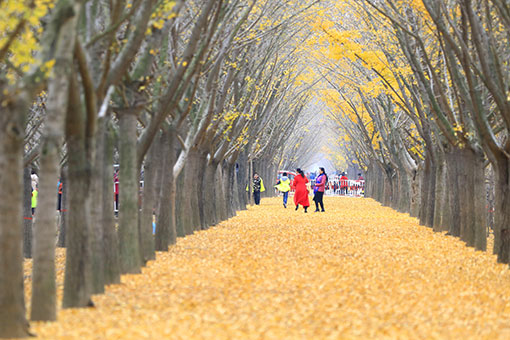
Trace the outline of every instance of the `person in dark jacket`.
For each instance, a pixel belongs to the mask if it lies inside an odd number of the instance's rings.
[[[319,212],[319,204],[322,212],[325,212],[324,207],[323,198],[327,181],[327,173],[326,175],[325,170],[322,166],[319,171],[320,171],[320,173],[317,177],[315,181],[314,193],[314,197],[313,199],[315,203],[316,207],[316,208],[315,212]]]
[[[252,187],[252,191],[254,199],[255,204],[259,206],[260,202],[261,192],[264,192],[265,190],[264,184],[262,178],[257,174],[259,173],[254,173]],[[246,190],[248,191],[249,190],[249,186],[247,186]]]

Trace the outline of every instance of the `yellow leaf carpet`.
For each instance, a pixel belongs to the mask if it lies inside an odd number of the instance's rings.
[[[157,261],[150,262],[141,275],[125,275],[121,284],[108,287],[104,295],[94,296],[95,308],[72,310],[60,310],[57,323],[31,323],[33,332],[41,339],[383,339],[510,339],[510,272],[505,265],[497,264],[493,255],[468,248],[459,240],[418,225],[417,220],[382,206],[370,199],[325,197],[326,213],[296,211],[291,207],[284,209],[280,199],[263,199],[261,205],[239,213],[236,217],[215,227],[178,241],[167,253],[157,253]],[[60,253],[58,263],[61,268],[64,254]],[[58,278],[62,287],[62,267]]]

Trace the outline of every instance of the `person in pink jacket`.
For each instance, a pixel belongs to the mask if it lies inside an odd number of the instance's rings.
[[[325,190],[325,188],[328,178],[324,168],[320,167],[319,169],[320,173],[317,177],[315,181],[314,193],[314,197],[313,199],[315,203],[316,207],[316,208],[315,212],[319,212],[319,206],[320,204],[321,209],[320,211],[325,212],[324,207],[323,198]]]

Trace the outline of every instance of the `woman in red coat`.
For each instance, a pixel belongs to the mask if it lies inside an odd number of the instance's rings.
[[[301,169],[298,168],[297,171],[298,175],[295,176],[293,184],[295,188],[294,201],[296,206],[296,210],[298,210],[300,203],[304,208],[305,214],[310,204],[309,203],[308,190],[305,183],[308,183],[308,180]]]

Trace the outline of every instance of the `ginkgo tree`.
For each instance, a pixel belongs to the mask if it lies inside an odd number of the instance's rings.
[[[437,39],[436,30],[428,24],[431,18],[427,4],[420,1],[388,2],[350,1],[325,5],[323,14],[312,27],[315,31],[314,43],[323,47],[314,57],[320,73],[341,96],[328,101],[334,112],[343,111],[342,120],[355,122],[342,127],[346,129],[357,127],[358,133],[352,133],[359,150],[365,149],[365,157],[376,160],[386,175],[387,190],[376,190],[376,197],[397,208],[407,210],[404,198],[412,187],[411,202],[421,201],[419,215],[421,222],[438,230],[447,230],[478,249],[486,249],[484,196],[485,186],[483,181],[485,164],[480,135],[469,109],[462,101],[466,94],[458,85],[463,72],[452,72],[452,63],[448,61],[451,50],[444,48],[444,39]],[[445,12],[453,16],[463,3],[450,8],[445,6]],[[330,19],[339,16],[340,9],[345,19],[340,25]],[[417,174],[421,190],[415,190],[416,184]],[[350,103],[345,111],[340,101]],[[468,169],[473,173],[463,173]],[[459,188],[469,188],[468,192]]]
[[[56,0],[52,1],[1,1],[0,70],[2,118],[2,190],[16,192],[2,208],[1,228],[2,302],[0,337],[28,335],[21,281],[22,248],[9,246],[21,244],[21,191],[22,169],[26,166],[38,167],[40,191],[33,240],[28,232],[25,244],[33,243],[33,269],[31,315],[32,320],[54,320],[56,316],[55,251],[55,187],[60,174],[65,190],[58,245],[67,247],[63,307],[81,307],[93,305],[92,294],[103,293],[105,284],[120,282],[120,273],[138,273],[142,265],[155,257],[155,250],[166,250],[176,239],[213,225],[233,215],[247,204],[246,186],[248,172],[239,172],[251,160],[267,171],[268,178],[288,151],[285,146],[308,99],[307,87],[295,72],[298,47],[307,34],[297,24],[311,13],[317,1],[296,2],[220,0],[194,1],[87,1]],[[112,210],[114,162],[119,164],[120,203],[117,222]],[[23,119],[33,102],[39,108],[28,123]],[[153,219],[156,223],[156,236],[152,235]],[[23,139],[25,129],[29,138]]]

